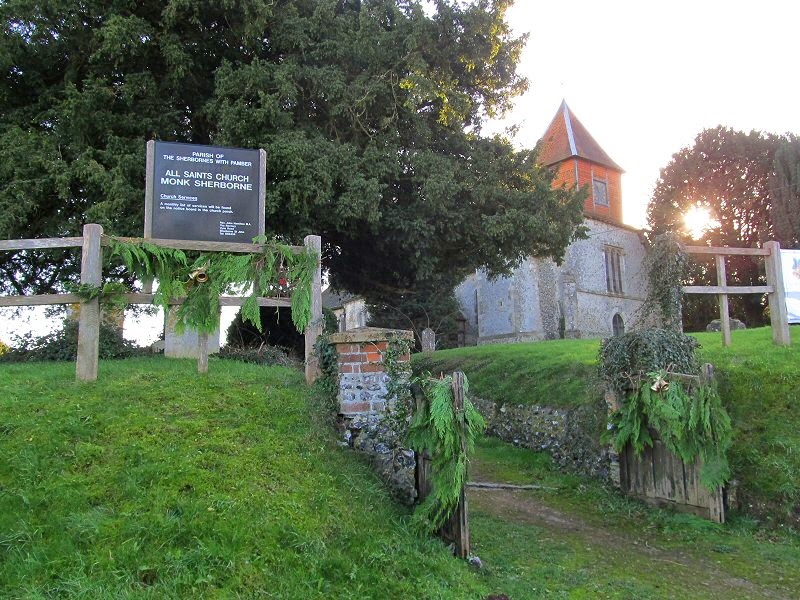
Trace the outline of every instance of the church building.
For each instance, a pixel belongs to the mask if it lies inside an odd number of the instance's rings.
[[[622,223],[621,167],[614,162],[563,102],[540,142],[539,161],[555,171],[554,186],[564,185],[589,188],[583,212],[589,237],[569,245],[561,266],[549,259],[528,257],[510,276],[491,280],[481,271],[471,276],[456,288],[455,294],[462,306],[466,343],[478,344],[566,338],[607,337],[620,334],[635,326],[639,309],[646,296],[646,274],[643,267],[645,247],[640,230]]]

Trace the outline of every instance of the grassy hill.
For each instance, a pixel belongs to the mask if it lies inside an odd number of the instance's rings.
[[[557,472],[547,455],[481,439],[473,466],[477,479],[545,484],[541,490],[526,492],[470,492],[473,549],[485,562],[480,572],[453,558],[440,541],[415,536],[408,529],[408,511],[395,505],[369,468],[353,452],[337,448],[324,426],[314,421],[318,410],[296,370],[212,360],[210,377],[197,377],[194,362],[151,358],[101,362],[97,384],[76,384],[72,363],[0,365],[0,598],[232,598],[485,599],[489,593],[506,593],[512,598],[676,598],[797,597],[798,537],[775,530],[768,535],[743,518],[721,526],[690,517],[646,509],[582,478]]]
[[[735,477],[741,482],[742,501],[752,513],[800,522],[800,478],[800,328],[792,327],[794,345],[787,348],[772,345],[770,328],[734,331],[731,348],[722,347],[719,333],[695,334],[701,344],[700,359],[715,364],[722,397],[734,423],[735,439],[730,455]],[[558,340],[539,343],[492,345],[440,351],[427,356],[418,354],[412,360],[415,371],[449,372],[460,368],[467,374],[473,393],[490,400],[515,404],[539,404],[557,407],[572,407],[591,401],[600,393],[596,378],[596,368],[599,340]]]
[[[440,541],[417,538],[408,529],[405,511],[394,504],[367,466],[331,442],[328,434],[313,421],[301,372],[286,368],[266,368],[227,361],[212,362],[210,377],[197,377],[194,362],[153,359],[102,362],[97,384],[75,384],[73,363],[0,365],[0,597],[7,598],[230,598],[439,598],[480,598],[485,587],[463,562],[454,560]]]

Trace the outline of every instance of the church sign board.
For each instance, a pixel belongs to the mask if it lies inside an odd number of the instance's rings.
[[[149,141],[147,145],[147,159],[145,213],[145,238],[173,239],[201,241],[251,243],[254,237],[265,234],[265,151],[157,141]]]

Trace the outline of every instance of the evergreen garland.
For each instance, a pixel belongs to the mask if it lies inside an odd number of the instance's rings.
[[[304,331],[311,319],[311,307],[314,275],[319,261],[318,255],[311,251],[295,254],[289,246],[272,241],[255,240],[263,245],[263,251],[249,254],[236,254],[223,252],[203,253],[191,260],[183,250],[160,247],[143,240],[131,243],[112,238],[110,244],[111,258],[118,258],[135,277],[141,280],[153,278],[159,282],[152,303],[168,310],[170,298],[185,297],[185,301],[177,309],[176,330],[180,333],[187,327],[202,333],[213,333],[219,326],[219,296],[230,294],[248,294],[242,309],[242,318],[251,322],[260,332],[261,326],[258,298],[291,294],[292,320],[298,331]]]
[[[413,416],[409,428],[408,443],[418,453],[428,453],[432,458],[432,492],[417,508],[413,517],[413,524],[423,531],[434,532],[441,528],[458,506],[461,491],[466,482],[468,456],[474,449],[474,441],[485,429],[486,423],[467,396],[468,382],[464,378],[464,411],[455,411],[453,404],[452,377],[448,376],[441,379],[426,378],[419,380],[427,399],[422,410],[418,410]]]
[[[122,282],[107,282],[101,286],[98,286],[86,283],[82,283],[78,285],[72,284],[66,284],[67,291],[80,297],[82,302],[87,302],[96,299],[102,304],[123,308],[128,304],[124,296],[129,290]]]
[[[716,487],[725,483],[730,477],[730,468],[725,454],[732,444],[732,431],[730,418],[723,406],[716,388],[710,384],[702,384],[689,393],[665,371],[649,373],[649,379],[628,393],[620,409],[612,415],[614,447],[620,452],[629,442],[637,454],[641,454],[646,446],[654,446],[650,430],[655,432],[668,449],[688,464],[701,457],[700,482],[712,492]]]

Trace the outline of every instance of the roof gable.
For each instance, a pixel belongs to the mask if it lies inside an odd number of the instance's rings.
[[[614,162],[600,146],[583,125],[575,116],[564,100],[539,143],[539,160],[547,167],[573,157],[578,157],[603,166],[622,172],[621,167]]]

